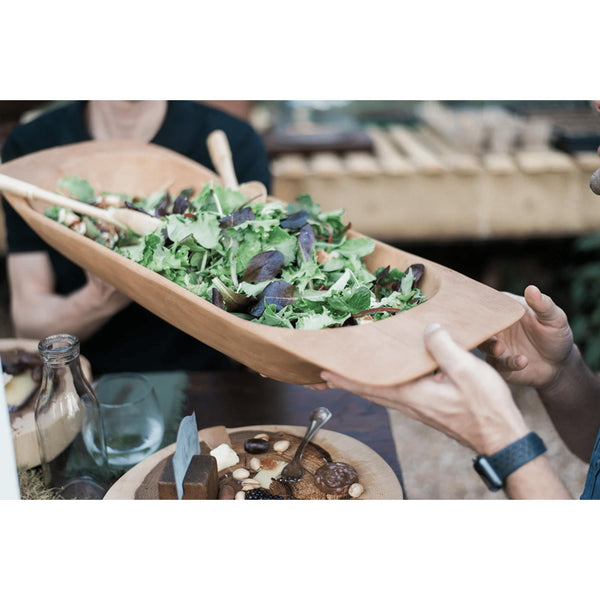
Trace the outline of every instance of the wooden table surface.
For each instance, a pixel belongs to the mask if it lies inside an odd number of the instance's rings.
[[[182,416],[195,412],[199,429],[222,424],[229,428],[266,424],[308,426],[310,411],[322,405],[330,409],[333,415],[325,428],[348,435],[364,443],[381,456],[390,466],[402,484],[401,468],[398,461],[387,410],[360,397],[341,390],[312,391],[301,386],[283,383],[268,379],[247,370],[242,369],[234,372],[197,372],[188,374],[188,382]]]

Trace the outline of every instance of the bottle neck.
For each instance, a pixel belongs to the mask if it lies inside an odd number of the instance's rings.
[[[42,339],[38,345],[39,354],[47,367],[57,367],[66,366],[74,361],[78,362],[80,351],[80,344],[78,338],[69,334],[57,334]]]

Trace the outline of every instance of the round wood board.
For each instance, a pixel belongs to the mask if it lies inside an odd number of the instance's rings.
[[[365,490],[360,499],[404,499],[401,486],[391,467],[375,452],[358,440],[340,433],[328,430],[321,430],[313,437],[313,442],[328,452],[331,456],[332,460],[346,462],[354,467]],[[175,451],[176,444],[171,444],[145,459],[122,476],[108,491],[104,498],[105,500],[136,499],[136,493],[146,478],[155,468]],[[301,438],[306,433],[306,427],[298,426],[268,425],[259,425],[227,429],[230,434],[243,431],[285,432]],[[198,438],[203,442],[201,430]]]
[[[28,469],[38,466],[41,462],[39,448],[36,434],[34,414],[36,397],[33,397],[27,404],[17,411],[9,413],[16,461],[18,467]],[[38,340],[18,338],[2,338],[0,342],[0,350],[22,349],[29,352],[38,353]],[[80,360],[83,372],[91,384],[92,376],[90,362],[81,355]]]

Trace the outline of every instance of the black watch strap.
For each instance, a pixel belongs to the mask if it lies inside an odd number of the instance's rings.
[[[506,478],[513,472],[528,462],[532,460],[546,451],[546,447],[542,439],[536,433],[532,432],[496,453],[490,456],[480,455],[473,459],[474,463],[474,468],[486,484],[490,490],[496,491],[504,487]]]

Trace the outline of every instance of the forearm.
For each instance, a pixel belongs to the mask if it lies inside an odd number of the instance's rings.
[[[508,498],[513,499],[571,499],[571,496],[550,465],[545,455],[540,455],[516,470],[507,477],[506,481],[505,492]]]
[[[581,459],[588,462],[590,458],[597,433],[600,426],[600,380],[585,364],[577,347],[573,345],[573,350],[560,374],[551,384],[538,388],[539,395],[551,419],[559,434],[570,450]]]
[[[12,314],[15,327],[15,333],[20,337],[38,339],[58,333],[69,333],[76,336],[81,340],[86,340],[102,327],[115,312],[107,310],[107,305],[101,306],[95,306],[88,287],[83,287],[69,295],[63,296],[52,293],[39,294],[25,305],[14,303],[12,309]]]

